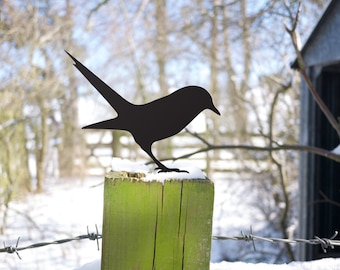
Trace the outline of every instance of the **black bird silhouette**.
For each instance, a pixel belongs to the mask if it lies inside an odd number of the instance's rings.
[[[75,63],[74,65],[98,91],[107,101],[118,114],[116,118],[107,120],[83,127],[83,129],[106,129],[125,130],[130,132],[139,146],[150,156],[157,165],[160,172],[168,172],[172,171],[179,172],[187,172],[174,168],[168,168],[155,157],[152,152],[151,147],[154,142],[167,138],[176,134],[189,124],[199,113],[205,109],[210,109],[220,116],[220,113],[214,105],[211,96],[204,88],[197,86],[190,86],[184,87],[174,92],[169,95],[142,105],[136,105],[129,102],[122,97],[94,74],[68,52],[64,51],[71,57]]]

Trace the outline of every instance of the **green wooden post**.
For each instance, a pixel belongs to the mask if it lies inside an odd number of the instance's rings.
[[[159,269],[163,270],[172,269],[186,269],[209,270],[212,226],[212,218],[214,194],[214,187],[212,182],[208,180],[168,180],[163,183],[155,181],[147,182],[140,180],[141,175],[129,175],[125,173],[117,173],[111,172],[105,177],[104,194],[104,203],[102,253],[102,270]]]

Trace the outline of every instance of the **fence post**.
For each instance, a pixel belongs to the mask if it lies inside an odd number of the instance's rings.
[[[102,252],[102,270],[156,269],[187,269],[204,270],[209,269],[210,257],[214,192],[214,187],[212,182],[208,180],[168,180],[163,183],[155,181],[147,182],[140,179],[142,175],[112,172],[105,177],[104,192],[104,202]]]

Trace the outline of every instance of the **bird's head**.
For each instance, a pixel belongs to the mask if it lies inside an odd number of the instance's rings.
[[[219,115],[221,115],[217,108],[216,107],[213,103],[212,99],[211,98],[211,103],[209,104],[208,109],[212,110],[214,112]]]
[[[211,96],[207,90],[201,87],[197,86],[190,86],[194,88],[195,88],[195,90],[201,94],[198,95],[196,94],[197,101],[199,104],[200,102],[203,107],[203,109],[209,109],[216,113],[216,114],[221,115],[220,113],[214,104]]]

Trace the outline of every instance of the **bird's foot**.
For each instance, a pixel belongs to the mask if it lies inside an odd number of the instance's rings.
[[[172,168],[162,167],[158,167],[154,170],[159,170],[158,173],[169,172],[187,173],[189,173],[189,172],[185,170],[181,170],[177,168]]]

